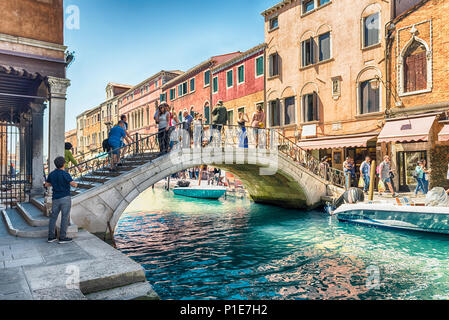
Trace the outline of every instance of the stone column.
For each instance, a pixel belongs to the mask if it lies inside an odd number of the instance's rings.
[[[49,173],[55,169],[54,162],[55,159],[60,156],[64,156],[65,130],[65,115],[66,93],[67,89],[70,85],[70,80],[66,79],[52,77],[48,77],[48,82],[50,93],[49,123],[49,146],[48,151]]]
[[[30,105],[32,112],[32,132],[31,139],[30,143],[32,144],[32,182],[31,197],[43,196],[45,191],[43,186],[44,182],[44,141],[43,137],[44,125],[44,111],[46,107],[44,104],[31,103]]]

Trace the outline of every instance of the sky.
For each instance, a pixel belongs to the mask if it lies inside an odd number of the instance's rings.
[[[76,129],[76,116],[87,110],[95,107],[105,100],[105,89],[108,82],[114,82],[135,85],[161,70],[187,70],[213,56],[236,51],[245,51],[264,42],[264,20],[260,13],[281,0],[228,0],[224,1],[212,0],[169,1],[145,0],[65,0],[65,43],[69,51],[75,51],[75,60],[67,71],[67,77],[71,80],[66,108],[66,130]],[[73,4],[79,8],[79,30],[73,22],[73,11],[67,12]]]

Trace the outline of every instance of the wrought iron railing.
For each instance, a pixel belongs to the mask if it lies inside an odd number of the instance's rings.
[[[183,129],[183,123],[170,129],[170,140],[169,152],[187,148],[226,147],[254,148],[276,150],[287,156],[299,165],[333,185],[344,188],[345,182],[344,173],[314,158],[311,153],[300,148],[298,144],[286,137],[277,129],[262,129],[228,125],[224,126],[192,126],[190,133]],[[159,142],[159,133],[135,137],[134,142],[118,149],[123,160],[118,170],[123,171],[130,170],[136,165],[143,164],[156,158],[162,154]],[[111,154],[101,150],[99,156],[83,162],[67,170],[80,184],[89,184],[93,182],[102,183],[108,179],[95,179],[91,177],[107,172],[111,172]]]

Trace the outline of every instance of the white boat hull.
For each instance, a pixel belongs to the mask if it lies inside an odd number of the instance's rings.
[[[360,204],[347,204],[343,205],[334,212],[340,222],[344,222],[377,227],[422,232],[445,234],[449,234],[449,208],[445,207],[435,207],[401,206],[390,204],[371,204],[364,203]]]

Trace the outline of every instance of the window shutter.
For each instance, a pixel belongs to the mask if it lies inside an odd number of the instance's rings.
[[[315,43],[313,37],[311,37],[310,40],[310,60],[311,64],[314,64],[315,62]]]
[[[318,121],[319,117],[318,112],[318,96],[316,92],[314,92],[313,95],[313,121]]]

